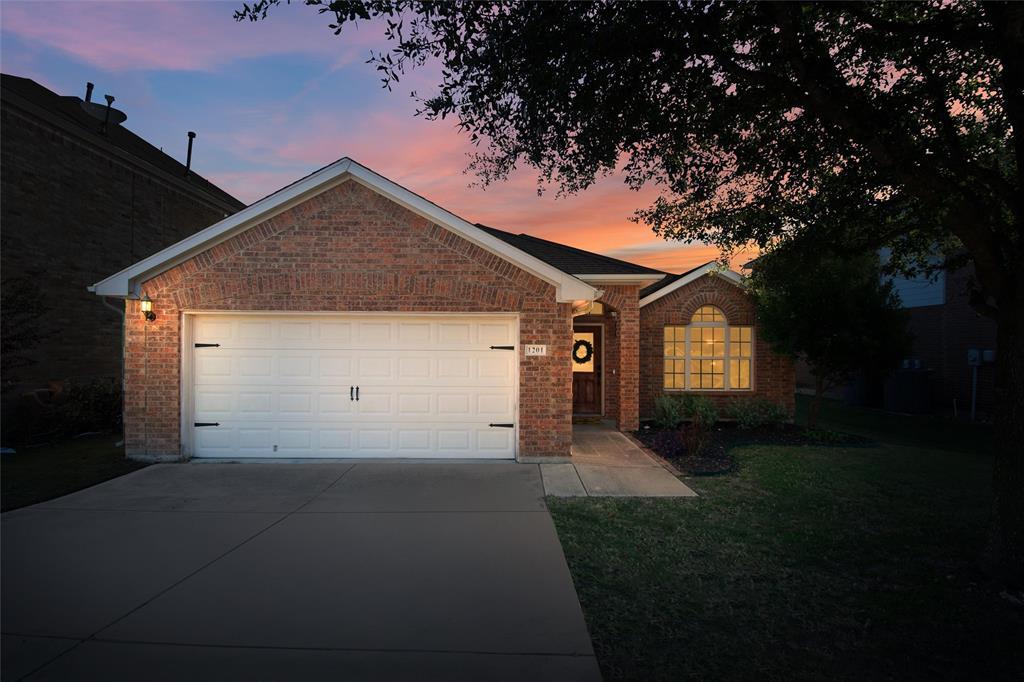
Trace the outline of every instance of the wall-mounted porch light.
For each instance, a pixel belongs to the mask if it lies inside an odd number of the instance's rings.
[[[152,321],[156,319],[156,315],[153,311],[153,303],[147,294],[144,294],[140,302],[140,309],[147,321]]]

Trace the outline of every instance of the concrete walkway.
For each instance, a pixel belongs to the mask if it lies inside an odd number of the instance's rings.
[[[575,425],[573,429],[572,463],[540,464],[546,494],[561,497],[696,497],[696,493],[683,483],[660,462],[647,454],[630,439],[615,429],[601,425]]]
[[[61,680],[600,680],[600,675],[569,570],[545,504],[539,466],[513,463],[389,464],[322,463],[318,464],[194,464],[156,465],[63,498],[2,515],[2,680]]]

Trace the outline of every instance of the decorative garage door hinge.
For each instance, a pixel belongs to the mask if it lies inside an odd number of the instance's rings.
[[[219,423],[215,422],[195,422],[194,427],[218,426],[220,425]]]
[[[220,347],[220,344],[214,343],[195,343],[194,346],[195,348],[214,347]]]
[[[489,426],[491,427],[512,428],[514,427],[514,423],[490,423]]]
[[[514,346],[512,345],[493,345],[489,347],[491,348],[489,349],[507,350],[514,350]]]

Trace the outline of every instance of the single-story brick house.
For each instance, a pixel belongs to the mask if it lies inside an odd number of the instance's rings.
[[[574,415],[603,416],[628,431],[652,413],[655,398],[666,391],[699,392],[719,400],[760,395],[792,409],[794,378],[791,361],[774,354],[757,336],[754,311],[737,274],[705,265],[678,276],[535,238],[472,224],[345,157],[89,288],[99,296],[125,298],[125,436],[128,455],[139,459],[368,457],[519,458],[569,456]]]

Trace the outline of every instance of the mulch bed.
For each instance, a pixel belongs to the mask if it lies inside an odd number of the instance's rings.
[[[852,434],[810,429],[793,424],[787,424],[749,429],[740,429],[736,424],[726,422],[714,426],[707,435],[704,446],[698,454],[688,452],[679,430],[673,429],[661,429],[651,426],[644,426],[633,434],[639,441],[669,462],[683,473],[695,476],[704,476],[728,473],[734,469],[735,461],[729,451],[735,447],[746,445],[802,446],[806,445],[825,446],[864,446],[873,443],[869,439]]]

